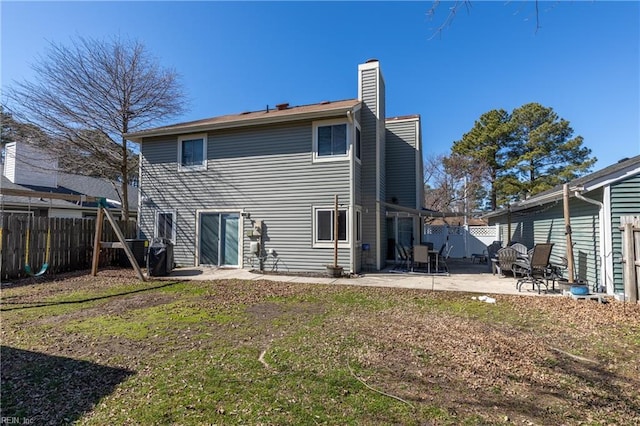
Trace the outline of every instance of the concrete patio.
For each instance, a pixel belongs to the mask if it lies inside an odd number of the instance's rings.
[[[523,288],[520,293],[516,288],[516,280],[512,276],[504,277],[492,274],[488,264],[472,263],[470,259],[449,259],[449,265],[450,275],[429,275],[421,273],[383,271],[379,272],[364,273],[357,277],[343,278],[334,278],[298,275],[293,274],[288,275],[282,270],[278,274],[270,273],[260,273],[239,269],[197,267],[176,269],[165,279],[206,280],[238,279],[245,280],[265,280],[294,283],[314,283],[323,284],[405,288],[444,291],[454,291],[485,294],[539,295],[537,291],[533,291],[529,288]],[[556,289],[556,292],[542,293],[541,296],[557,296],[561,293]]]

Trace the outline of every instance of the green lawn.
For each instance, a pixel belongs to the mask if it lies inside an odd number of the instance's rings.
[[[2,416],[28,419],[34,424],[295,424],[444,424],[640,424],[640,310],[638,306],[576,302],[562,298],[498,296],[496,305],[483,303],[466,294],[399,289],[277,283],[264,281],[173,282],[169,281],[138,283],[128,271],[106,270],[97,277],[75,276],[56,281],[5,287],[2,291]]]

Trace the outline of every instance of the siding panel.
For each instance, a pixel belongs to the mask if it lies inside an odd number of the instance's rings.
[[[378,250],[376,238],[378,234],[376,212],[379,207],[377,203],[377,152],[378,110],[378,69],[366,69],[361,72],[361,91],[362,95],[361,126],[362,163],[361,172],[361,200],[363,208],[362,242],[370,245],[371,252],[375,254]],[[384,239],[381,239],[383,249],[385,247]],[[381,258],[385,258],[384,252]]]
[[[416,149],[417,142],[416,127],[416,121],[402,121],[400,122],[387,122],[386,139],[386,201],[390,203],[396,203],[404,207],[415,208],[418,204],[416,198],[416,176],[418,172],[416,169],[416,156],[420,154]]]
[[[312,122],[302,122],[285,125],[222,131],[208,134],[208,166],[206,171],[177,172],[177,138],[157,138],[144,141],[142,145],[142,186],[144,194],[150,201],[142,208],[141,229],[146,238],[152,236],[155,211],[169,210],[177,205],[177,241],[175,249],[175,261],[181,265],[194,265],[196,261],[196,209],[220,209],[249,212],[252,220],[262,220],[264,224],[263,238],[265,250],[274,249],[280,258],[280,270],[298,271],[323,270],[325,264],[332,263],[333,249],[312,248],[312,219],[314,206],[333,207],[334,194],[338,194],[341,204],[349,205],[349,160],[312,164]],[[250,220],[243,220],[243,252],[248,253],[251,238],[244,236],[251,227]],[[350,265],[349,250],[340,248],[339,264]]]
[[[640,175],[636,175],[625,180],[611,185],[610,197],[611,203],[612,247],[612,255],[614,260],[613,269],[614,283],[616,292],[620,292],[624,290],[623,271],[624,265],[616,261],[622,257],[622,233],[620,229],[620,216],[640,216]]]

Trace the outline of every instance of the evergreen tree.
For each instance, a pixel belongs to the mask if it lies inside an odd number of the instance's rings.
[[[510,144],[505,165],[509,175],[515,177],[519,184],[513,186],[507,191],[507,195],[516,198],[536,194],[576,178],[588,172],[597,159],[591,156],[591,150],[583,145],[583,138],[579,136],[573,137],[573,131],[568,121],[559,117],[551,108],[543,106],[537,103],[528,103],[514,110],[511,116],[514,138]]]
[[[489,188],[490,208],[495,209],[498,205],[498,197],[501,181],[501,175],[504,171],[504,164],[506,160],[505,150],[513,141],[513,129],[509,114],[504,109],[487,111],[475,122],[474,126],[468,133],[464,134],[461,140],[454,142],[452,149],[454,155],[463,156],[473,160],[465,163],[474,167],[475,173],[468,173],[474,176],[476,184],[486,183]],[[473,187],[474,192],[483,193],[479,188]],[[482,173],[477,173],[480,168]],[[479,177],[480,182],[476,181]]]
[[[1,123],[0,138],[0,142],[3,152],[6,144],[11,142],[24,141],[31,143],[39,142],[46,139],[44,132],[36,125],[25,123],[16,120],[9,110],[4,105],[0,105],[0,117]]]
[[[503,110],[492,110],[483,114],[474,124],[473,128],[452,146],[452,155],[448,159],[450,170],[453,163],[458,163],[457,168],[464,170],[464,175],[473,178],[474,183],[467,188],[467,194],[473,194],[482,199],[484,192],[474,185],[479,182],[488,188],[491,209],[495,209],[506,203],[539,193],[555,186],[569,181],[587,173],[596,160],[591,154],[591,150],[583,145],[583,138],[579,136],[573,137],[573,131],[568,121],[559,117],[552,109],[536,103],[530,103],[517,108],[510,114]],[[479,205],[481,200],[475,200]]]

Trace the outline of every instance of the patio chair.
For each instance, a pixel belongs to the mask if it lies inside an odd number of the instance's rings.
[[[481,253],[472,253],[471,257],[472,263],[476,263],[476,259],[479,263],[487,263],[489,258],[488,250],[486,249]]]
[[[520,292],[523,285],[529,283],[532,285],[532,289],[538,288],[538,293],[541,293],[541,287],[545,285],[545,292],[548,292],[548,280],[552,279],[549,261],[554,243],[541,243],[535,245],[530,259],[521,258],[514,264],[514,268],[521,270],[523,277],[518,280],[516,286]]]
[[[502,242],[500,241],[494,241],[489,245],[488,245],[486,250],[487,252],[488,260],[491,265],[492,271],[495,275],[497,260],[497,254],[498,250],[502,248]]]
[[[450,252],[453,247],[445,243],[441,247],[436,257],[434,257],[435,263],[433,266],[435,273],[439,273],[441,269],[448,274],[449,272],[448,266],[446,260],[449,256]],[[446,254],[445,252],[446,249]]]
[[[568,282],[567,278],[564,276],[568,268],[568,261],[566,257],[562,256],[560,259],[560,263],[556,263],[550,262],[549,264],[550,278],[552,281],[552,288],[556,289],[555,288],[556,282]]]
[[[446,252],[444,256],[445,259],[449,259],[450,255],[451,252],[454,246],[453,245],[449,245]]]
[[[420,266],[426,267],[428,272],[430,272],[430,264],[429,247],[426,245],[418,245],[413,247],[413,259],[412,270],[414,270]]]
[[[396,244],[397,259],[392,271],[398,272],[402,271],[403,272],[408,270],[410,261],[410,255],[408,251],[404,247],[397,243]]]
[[[520,255],[524,257],[526,257],[528,253],[529,250],[524,244],[520,243],[515,243],[511,245],[511,248],[515,249],[518,253]]]
[[[506,247],[498,250],[497,257],[494,262],[494,266],[500,274],[504,276],[506,272],[510,272],[515,275],[513,268],[513,264],[518,260],[518,252],[514,248],[510,247]]]

